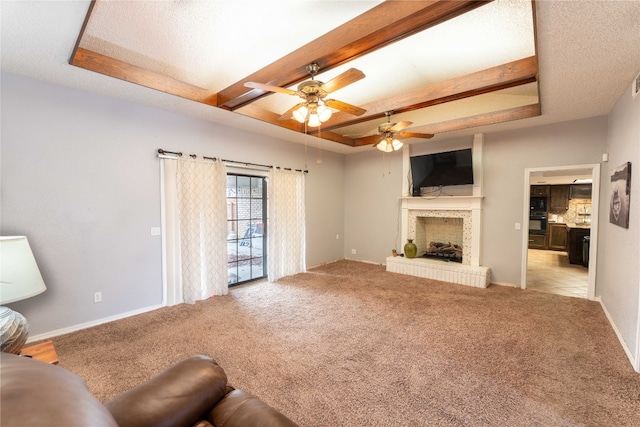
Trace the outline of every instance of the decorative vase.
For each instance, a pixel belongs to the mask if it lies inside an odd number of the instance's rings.
[[[415,258],[417,253],[417,246],[413,243],[413,239],[408,239],[408,241],[405,245],[404,247],[404,251],[405,257],[410,258]]]

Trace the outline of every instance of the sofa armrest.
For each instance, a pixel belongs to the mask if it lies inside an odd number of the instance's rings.
[[[227,377],[222,368],[211,358],[204,356],[195,356],[184,360],[169,368],[165,371],[136,387],[120,395],[105,405],[111,413],[120,427],[173,426],[190,426],[206,416],[210,409],[220,400],[224,397],[227,389]]]
[[[117,427],[116,422],[111,415],[104,407],[90,392],[81,378],[64,368],[26,357],[0,352],[0,397],[1,407],[0,424],[4,427],[40,426]]]
[[[209,415],[209,420],[217,427],[298,427],[298,425],[284,415],[260,400],[256,397],[240,389],[235,389],[227,394],[214,408]]]

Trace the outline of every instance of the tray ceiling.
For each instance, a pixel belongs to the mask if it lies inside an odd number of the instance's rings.
[[[547,124],[608,114],[640,69],[640,1],[605,2],[597,0],[563,1],[496,0],[487,2],[447,1],[319,1],[315,0],[105,1],[26,1],[0,1],[2,70],[148,105],[293,142],[321,141],[324,149],[347,154],[371,148],[358,146],[358,138],[375,132],[389,110],[396,111],[391,120],[414,122],[406,131],[435,134],[433,140]],[[304,67],[315,60],[322,68],[317,78],[325,82],[352,66],[364,72],[366,77],[332,93],[330,97],[368,109],[362,118],[337,113],[322,126],[320,140],[311,128],[308,135],[296,121],[276,119],[300,99],[287,95],[245,89],[244,82],[251,81],[292,88],[309,77]],[[405,143],[422,141],[408,138]]]
[[[356,138],[377,133],[378,124],[385,121],[385,112],[393,110],[392,122],[407,120],[414,123],[407,132],[437,133],[539,115],[534,9],[532,3],[520,0],[375,2],[355,1],[325,3],[316,1],[272,2],[217,1],[209,2],[120,2],[99,0],[92,3],[71,64],[260,120],[295,131],[314,135],[353,147],[366,144]],[[335,92],[330,97],[367,109],[361,118],[336,111],[331,119],[319,128],[307,128],[292,119],[281,120],[280,116],[300,101],[299,97],[246,88],[243,83],[251,81],[296,89],[298,83],[309,78],[304,66],[312,62],[318,63],[322,69],[315,79],[326,82],[350,68],[356,68],[364,72],[365,78]]]

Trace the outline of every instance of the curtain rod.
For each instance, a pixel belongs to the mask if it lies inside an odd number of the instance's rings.
[[[261,167],[270,169],[274,168],[274,165],[266,165],[254,163],[237,161],[225,159],[219,159],[221,161],[225,163],[231,163],[240,165]],[[174,152],[165,150],[161,148],[157,150],[160,155],[164,155],[168,154],[177,156],[182,158],[183,152]],[[207,157],[203,156],[203,158],[208,160],[217,161],[219,158],[213,157]],[[295,169],[287,168],[275,167],[276,169],[281,169],[291,171]],[[294,170],[300,172],[308,173],[308,170],[296,169]],[[189,156],[195,159],[198,156],[194,154],[190,154]]]

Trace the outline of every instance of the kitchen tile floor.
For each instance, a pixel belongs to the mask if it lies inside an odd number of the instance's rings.
[[[527,289],[544,292],[582,298],[587,298],[588,282],[588,269],[578,264],[570,264],[567,252],[533,249],[528,249],[527,276]]]

